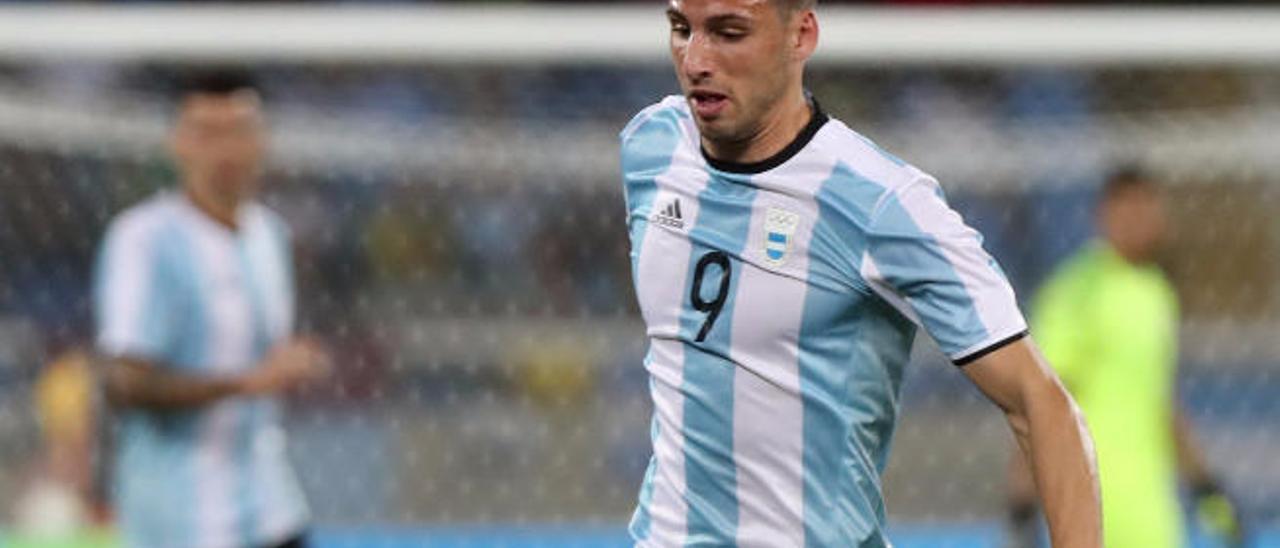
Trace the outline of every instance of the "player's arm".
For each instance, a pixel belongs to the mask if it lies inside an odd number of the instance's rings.
[[[1030,467],[1016,439],[1009,451],[1010,455],[1006,471],[1007,522],[1009,538],[1007,540],[1008,545],[1020,548],[1029,548],[1038,545],[1039,534],[1037,518],[1039,514],[1038,495]]]
[[[1090,338],[1096,325],[1091,319],[1090,299],[1081,297],[1080,275],[1073,271],[1074,263],[1070,263],[1059,270],[1035,297],[1033,321],[1036,345],[1068,391],[1075,393],[1091,364],[1087,358]],[[1039,513],[1038,496],[1030,465],[1016,441],[1011,448],[1007,476],[1007,496],[1010,545],[1021,547],[1037,546],[1039,542],[1037,517]]]
[[[1208,467],[1203,453],[1193,433],[1189,420],[1179,407],[1172,410],[1172,427],[1179,467],[1183,477],[1194,487],[1214,484],[1215,482]]]
[[[1026,326],[1010,284],[992,257],[981,246],[982,237],[948,206],[938,182],[926,176],[918,176],[908,183],[891,188],[880,200],[866,227],[867,245],[860,267],[862,278],[888,302],[925,329],[944,351],[1006,414],[1021,449],[1026,453],[1049,520],[1054,547],[1096,547],[1102,544],[1099,492],[1092,442],[1074,402],[1025,334]]]
[[[134,407],[158,410],[176,410],[204,406],[224,398],[240,394],[243,390],[241,380],[236,378],[203,378],[172,372],[170,368],[143,359],[131,358],[114,359],[107,369],[104,380],[106,396],[111,403],[123,407]]]
[[[177,410],[205,406],[227,397],[265,395],[282,391],[320,375],[324,369],[324,352],[314,343],[303,338],[276,347],[260,365],[241,375],[222,377],[214,377],[183,373],[169,366],[138,358],[121,358],[113,360],[107,370],[105,381],[107,398],[116,405],[157,410]]]
[[[1206,457],[1196,439],[1190,420],[1180,408],[1175,407],[1171,412],[1171,425],[1180,473],[1190,487],[1196,516],[1203,527],[1210,531],[1229,546],[1242,546],[1246,536],[1245,527],[1238,507],[1209,468]]]
[[[967,376],[1005,413],[1018,445],[1028,464],[1049,526],[1052,545],[1058,547],[1102,547],[1101,507],[1096,462],[1091,438],[1075,403],[1029,338],[1025,337],[978,358],[963,368]]]

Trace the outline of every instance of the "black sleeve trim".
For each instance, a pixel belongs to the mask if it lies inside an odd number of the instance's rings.
[[[1029,331],[1024,330],[1020,332],[996,342],[982,349],[960,358],[953,360],[954,365],[961,367],[965,366],[991,353],[1017,341],[1027,336]]]

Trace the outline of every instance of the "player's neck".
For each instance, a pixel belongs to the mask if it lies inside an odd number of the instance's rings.
[[[233,197],[219,196],[212,192],[201,192],[198,185],[188,184],[184,186],[184,193],[187,198],[195,207],[199,211],[215,222],[234,232],[238,229],[237,214],[239,207],[239,201]]]
[[[1114,253],[1118,256],[1126,263],[1136,266],[1142,266],[1152,263],[1154,253],[1147,249],[1143,249],[1133,245],[1127,245],[1115,239],[1108,239],[1107,244]]]
[[[746,139],[734,141],[713,141],[703,138],[702,145],[706,153],[717,160],[742,164],[750,164],[763,161],[779,153],[795,140],[809,123],[813,115],[812,108],[803,90],[796,90],[765,115],[759,130]]]

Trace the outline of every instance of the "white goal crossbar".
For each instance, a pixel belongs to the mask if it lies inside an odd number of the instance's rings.
[[[370,7],[273,5],[137,6],[0,6],[0,59],[85,58],[104,60],[403,62],[517,63],[662,62],[666,53],[662,2],[623,6],[394,6]],[[1191,63],[1277,64],[1280,60],[1280,10],[1256,8],[1209,9],[1053,8],[897,9],[820,6],[819,17],[822,36],[816,63],[1028,64]]]

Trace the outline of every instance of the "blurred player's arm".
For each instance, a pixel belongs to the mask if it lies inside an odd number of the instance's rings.
[[[1025,337],[982,357],[964,367],[963,372],[1004,412],[1023,455],[1027,458],[1048,522],[1052,545],[1056,547],[1097,547],[1102,545],[1101,508],[1096,461],[1091,438],[1080,413],[1073,400],[1029,338]]]
[[[325,370],[325,356],[319,346],[310,340],[297,339],[278,346],[256,367],[241,375],[224,377],[202,376],[178,372],[174,368],[143,359],[123,358],[113,360],[106,373],[106,392],[110,401],[117,405],[162,410],[172,410],[205,406],[227,397],[262,395],[280,392],[319,376]]]
[[[1203,453],[1194,435],[1189,420],[1179,407],[1172,410],[1172,427],[1179,467],[1182,474],[1191,486],[1195,487],[1216,483],[1208,467]]]
[[[1229,546],[1242,546],[1246,536],[1244,524],[1238,507],[1209,468],[1207,460],[1196,439],[1190,420],[1179,407],[1171,411],[1173,436],[1180,472],[1190,486],[1195,513],[1201,524]]]

